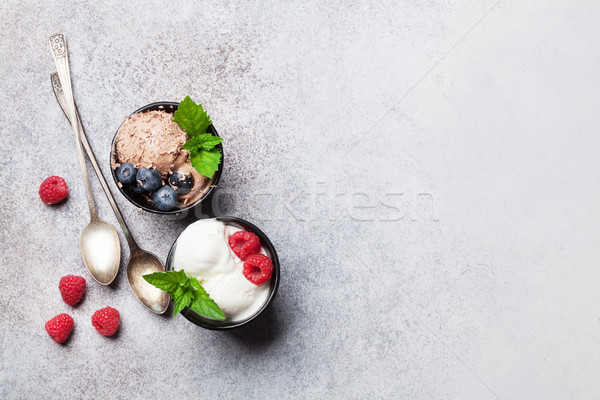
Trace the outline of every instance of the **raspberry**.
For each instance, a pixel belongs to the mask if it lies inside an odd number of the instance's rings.
[[[39,191],[39,195],[42,201],[46,204],[55,204],[60,202],[66,198],[68,194],[68,188],[66,183],[64,179],[60,177],[56,176],[52,176],[45,179],[40,186]]]
[[[91,320],[92,324],[101,335],[106,336],[111,336],[115,334],[119,327],[120,321],[120,316],[119,311],[111,307],[106,307],[96,311],[92,316]]]
[[[253,233],[244,231],[239,231],[232,234],[229,238],[229,244],[233,252],[244,262],[248,257],[252,255],[260,252],[261,246],[260,240],[257,235]]]
[[[271,277],[273,269],[273,265],[270,258],[262,254],[255,254],[248,257],[245,262],[243,268],[243,273],[246,278],[251,282],[256,285],[260,285],[264,283]]]
[[[45,323],[45,329],[50,336],[55,342],[59,343],[63,343],[69,336],[73,328],[74,324],[73,319],[69,314],[61,313]]]
[[[86,281],[83,277],[71,275],[61,277],[59,284],[59,288],[63,301],[69,305],[73,306],[80,301],[83,296],[85,292],[86,286]]]

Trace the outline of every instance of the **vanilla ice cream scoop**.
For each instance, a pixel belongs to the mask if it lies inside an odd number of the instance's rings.
[[[230,248],[228,241],[229,236],[240,229],[225,224],[215,219],[208,219],[195,222],[186,228],[177,241],[173,257],[173,269],[178,270],[183,269],[187,275],[195,277],[202,282],[204,288],[225,314],[227,320],[234,321],[242,320],[251,316],[258,311],[267,300],[270,288],[270,280],[259,286],[252,283],[243,275],[243,263]],[[261,247],[261,253],[265,254],[265,250]]]
[[[195,276],[205,280],[223,273],[228,273],[235,267],[235,263],[232,257],[232,253],[227,242],[225,225],[223,223],[213,219],[198,221],[188,226],[180,236],[177,242],[177,246],[174,259],[174,266],[175,270],[184,269],[188,276]]]
[[[224,274],[216,279],[208,279],[204,285],[205,289],[229,319],[239,320],[244,319],[252,315],[265,302],[269,292],[269,284],[264,284],[258,287],[245,278],[240,270],[228,274]]]

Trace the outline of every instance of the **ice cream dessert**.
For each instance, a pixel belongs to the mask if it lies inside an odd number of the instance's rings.
[[[205,290],[221,309],[229,321],[241,321],[255,314],[268,300],[272,270],[272,263],[256,235],[215,219],[199,220],[187,227],[178,239],[173,254],[172,265],[175,270],[183,269],[187,276],[197,278]]]
[[[126,195],[139,204],[161,211],[171,211],[195,204],[207,194],[215,181],[215,174],[221,161],[220,143],[222,139],[207,132],[212,123],[200,105],[195,105],[188,96],[180,105],[182,111],[169,112],[164,107],[137,113],[125,119],[116,134],[112,151],[112,167],[119,185]],[[189,107],[199,107],[204,114],[199,116],[195,113],[190,117]],[[191,118],[200,118],[200,130],[197,129],[198,123]],[[190,121],[194,123],[189,127],[185,123]],[[182,123],[177,122],[177,112]]]

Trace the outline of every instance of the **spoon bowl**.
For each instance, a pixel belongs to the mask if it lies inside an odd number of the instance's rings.
[[[131,289],[142,304],[155,313],[160,314],[164,313],[169,305],[170,299],[169,295],[165,292],[151,285],[143,279],[143,275],[152,273],[165,271],[163,264],[154,254],[145,251],[139,250],[132,253],[126,269],[128,281]]]
[[[112,225],[100,220],[96,220],[87,225],[82,233],[80,240],[80,247],[84,263],[91,276],[99,283],[103,285],[108,285],[113,281],[117,274],[119,268],[120,258],[120,242],[116,230]]]

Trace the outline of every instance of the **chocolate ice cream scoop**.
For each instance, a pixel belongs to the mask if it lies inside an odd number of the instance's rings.
[[[164,177],[189,162],[189,152],[181,147],[188,139],[188,135],[173,120],[173,114],[158,110],[139,113],[127,118],[123,123],[117,134],[116,145],[116,150],[119,163],[132,163],[138,170],[142,168],[153,168],[159,171]]]
[[[138,110],[125,119],[116,134],[111,148],[111,159],[113,175],[120,165],[130,162],[138,171],[144,168],[157,170],[163,178],[163,185],[169,185],[169,181],[176,171],[174,181],[181,182],[181,188],[171,185],[178,193],[178,205],[176,209],[166,212],[157,209],[150,198],[153,193],[136,190],[135,185],[126,185],[117,183],[122,193],[137,206],[149,211],[161,213],[176,213],[189,208],[197,204],[209,194],[218,182],[223,164],[222,160],[217,172],[211,179],[199,174],[191,164],[188,150],[181,148],[190,137],[173,120],[173,113],[178,107],[177,103],[160,102],[148,105]],[[213,135],[218,136],[212,124],[207,131]],[[183,181],[177,178],[180,174],[184,176]],[[219,147],[222,154],[222,148],[219,143]]]

